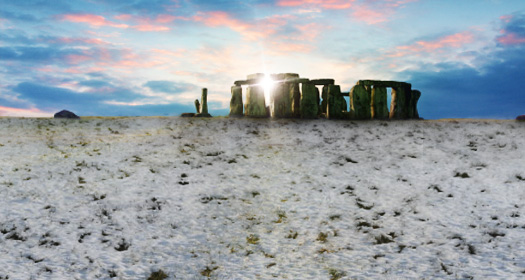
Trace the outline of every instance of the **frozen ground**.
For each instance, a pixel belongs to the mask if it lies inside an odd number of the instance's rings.
[[[74,120],[0,118],[0,279],[145,279],[161,271],[171,279],[514,279],[525,278],[525,124],[512,121],[369,121],[365,122],[280,120],[151,118],[95,118]]]

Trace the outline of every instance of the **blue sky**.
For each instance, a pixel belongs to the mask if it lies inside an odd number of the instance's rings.
[[[347,92],[359,79],[375,79],[407,81],[422,92],[419,107],[420,115],[426,119],[447,118],[497,118],[510,119],[525,113],[525,2],[521,0],[432,1],[424,0],[320,0],[230,1],[138,0],[128,1],[106,0],[69,1],[22,0],[18,1],[0,0],[0,116],[50,117],[59,110],[68,109],[82,116],[171,116],[194,111],[193,101],[200,97],[200,88],[208,88],[209,109],[213,115],[224,115],[228,113],[231,84],[251,73],[275,73],[292,72],[308,78],[333,78]]]

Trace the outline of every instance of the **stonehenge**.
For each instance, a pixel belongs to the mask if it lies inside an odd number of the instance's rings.
[[[261,73],[249,74],[246,80],[236,80],[231,88],[230,117],[248,117],[263,118],[267,117],[278,118],[297,118],[310,119],[322,117],[329,119],[349,119],[358,120],[381,119],[420,119],[417,108],[417,104],[422,92],[413,89],[410,83],[394,81],[368,80],[360,80],[347,92],[342,92],[340,86],[335,84],[335,79],[311,79],[303,78],[294,73],[285,73],[266,75]],[[391,88],[391,101],[389,106],[387,88]],[[244,104],[243,102],[243,85],[246,92]],[[318,87],[322,87],[320,92]]]

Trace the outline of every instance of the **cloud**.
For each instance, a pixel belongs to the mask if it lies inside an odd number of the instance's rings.
[[[355,0],[278,0],[277,3],[278,6],[287,7],[309,6],[313,7],[317,7],[325,9],[346,9],[350,8]]]
[[[103,17],[98,15],[90,14],[66,14],[61,16],[60,15],[60,19],[67,21],[83,23],[86,23],[94,27],[108,26],[118,28],[128,28],[129,26],[130,25],[118,23],[107,20]]]
[[[521,45],[525,44],[525,15],[521,14],[517,14],[513,15],[508,15],[500,17],[504,24],[504,27],[500,31],[501,35],[497,38],[498,43],[502,45]]]
[[[419,40],[412,44],[408,45],[398,46],[395,50],[390,52],[387,56],[394,57],[401,57],[411,55],[417,55],[421,53],[429,53],[434,52],[440,49],[447,48],[459,48],[466,44],[474,42],[475,36],[470,30],[462,32],[444,36],[433,40]]]
[[[100,89],[101,87],[94,86],[100,90],[85,92],[74,91],[68,88],[44,85],[31,82],[22,82],[12,88],[13,92],[18,94],[19,99],[28,101],[40,108],[46,110],[64,108],[80,109],[87,106],[98,106],[107,101],[117,100],[118,101],[127,102],[138,99],[144,98],[144,96],[136,93],[129,89],[118,87]]]
[[[484,63],[481,67],[475,68],[466,64],[456,63],[439,63],[420,69],[437,69],[430,71],[405,71],[398,74],[403,77],[407,77],[415,87],[422,91],[419,108],[421,116],[427,118],[502,118],[513,119],[518,115],[525,114],[525,97],[522,93],[525,86],[523,65],[525,65],[525,44],[501,44],[500,47],[487,54],[483,55]],[[506,23],[505,30],[519,33],[519,28],[523,15],[512,18],[501,18]],[[461,44],[463,36],[454,36],[449,40],[438,40],[445,45]],[[501,35],[494,40],[501,43]],[[430,50],[436,45],[432,44]]]
[[[161,93],[176,94],[185,92],[197,89],[197,86],[196,86],[192,84],[169,81],[149,81],[142,86],[147,87],[151,89],[152,91]]]
[[[396,13],[398,9],[402,8],[405,4],[418,1],[419,0],[366,0],[352,6],[352,12],[351,14],[352,18],[370,25],[377,24],[385,22],[390,21]]]

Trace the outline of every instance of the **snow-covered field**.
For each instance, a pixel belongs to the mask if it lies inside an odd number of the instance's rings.
[[[525,279],[525,124],[512,121],[330,121],[326,120],[192,119],[174,118],[91,118],[72,120],[0,118],[0,279],[143,279],[164,274],[171,279]]]

